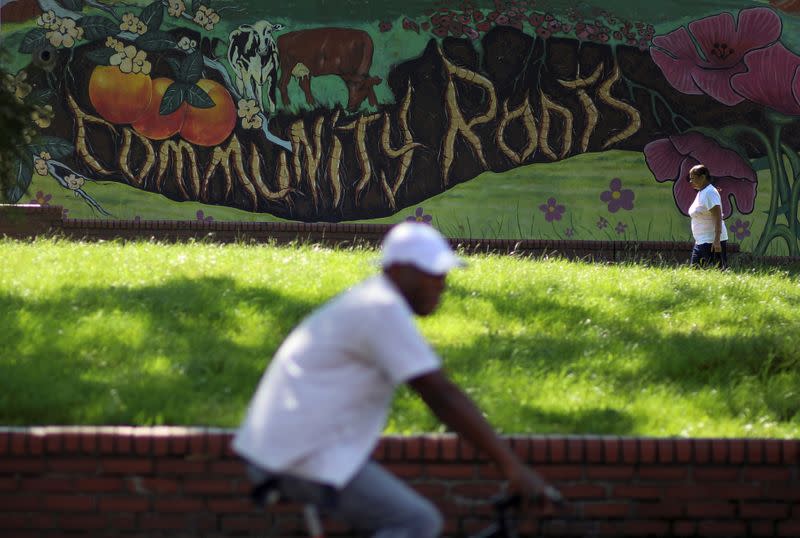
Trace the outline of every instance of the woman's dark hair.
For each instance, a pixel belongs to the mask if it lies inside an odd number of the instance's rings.
[[[698,164],[690,169],[689,173],[686,179],[688,183],[692,174],[704,176],[708,179],[709,183],[713,183],[712,179],[706,166],[701,164]]]

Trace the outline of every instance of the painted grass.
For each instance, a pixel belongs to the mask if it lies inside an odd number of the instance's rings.
[[[800,432],[800,348],[797,274],[766,270],[737,270],[724,274],[664,266],[596,265],[554,260],[528,260],[495,256],[474,256],[469,268],[453,274],[440,312],[419,322],[423,331],[444,358],[448,370],[484,408],[489,419],[504,432],[579,433],[668,436],[749,436],[796,437]],[[318,304],[375,271],[376,252],[364,249],[334,250],[311,245],[287,247],[244,245],[121,243],[92,244],[41,240],[30,243],[0,240],[0,327],[0,424],[172,424],[236,426],[272,352],[295,323]],[[396,398],[387,431],[407,433],[442,429],[415,396],[403,388]]]

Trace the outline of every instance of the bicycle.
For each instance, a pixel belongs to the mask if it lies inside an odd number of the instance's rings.
[[[502,494],[492,498],[490,502],[494,509],[494,520],[489,526],[468,538],[518,538],[517,526],[522,499],[519,494]],[[270,480],[252,489],[251,498],[261,506],[283,502],[281,495],[277,488],[277,481]],[[303,508],[303,514],[309,538],[325,538],[324,531],[317,508],[311,504],[305,504]],[[543,497],[557,508],[565,507],[565,502],[559,491],[548,485],[544,490]]]

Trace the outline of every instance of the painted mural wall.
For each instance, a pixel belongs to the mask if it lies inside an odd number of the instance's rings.
[[[71,218],[271,220],[396,222],[407,219],[429,222],[452,237],[647,240],[690,240],[687,210],[695,194],[685,180],[689,168],[700,161],[708,166],[721,192],[729,235],[746,249],[760,254],[800,254],[800,127],[800,0],[642,2],[635,0],[596,2],[514,0],[372,2],[359,0],[263,3],[252,0],[0,0],[0,36],[11,53],[6,81],[19,99],[39,106],[20,142],[26,149],[9,196],[19,203],[62,204]]]

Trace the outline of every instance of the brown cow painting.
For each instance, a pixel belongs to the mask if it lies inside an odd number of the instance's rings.
[[[311,76],[338,75],[346,84],[348,91],[348,110],[355,111],[366,98],[373,107],[378,104],[373,88],[383,80],[369,75],[373,54],[373,40],[366,31],[348,28],[315,28],[292,32],[279,36],[277,40],[281,73],[279,87],[284,105],[289,105],[288,84],[294,75],[305,94],[307,103],[312,106],[316,102],[311,91]]]

